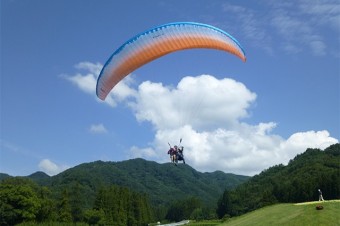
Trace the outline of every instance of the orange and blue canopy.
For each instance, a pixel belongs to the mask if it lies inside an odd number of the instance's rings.
[[[97,96],[104,101],[106,97],[116,84],[126,76],[143,65],[164,55],[180,50],[196,48],[205,48],[221,50],[231,53],[246,61],[246,57],[244,51],[236,39],[221,29],[205,24],[190,22],[179,22],[175,23],[171,23],[159,26],[138,34],[126,42],[114,52],[105,64],[98,78],[96,90]]]

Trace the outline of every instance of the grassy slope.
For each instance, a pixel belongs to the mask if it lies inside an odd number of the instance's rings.
[[[218,225],[223,226],[284,226],[340,226],[340,200],[334,200],[335,201],[301,203],[297,204],[279,204],[263,208],[238,217],[233,218],[221,224],[217,220],[213,221],[196,222],[192,222],[187,226],[214,226]],[[51,223],[39,224],[41,226],[62,226],[75,225],[73,224]],[[24,223],[19,226],[31,226],[36,225],[35,223]],[[322,210],[315,210],[316,205],[321,205],[325,208]],[[87,224],[76,224],[80,226]]]
[[[340,225],[340,199],[335,201],[318,202],[295,204],[279,204],[263,208],[244,215],[239,217],[235,217],[220,225],[227,226],[267,226],[281,225],[298,226],[302,225],[315,226],[319,226],[326,225],[324,226]],[[322,210],[316,210],[316,205],[321,205],[325,208]]]

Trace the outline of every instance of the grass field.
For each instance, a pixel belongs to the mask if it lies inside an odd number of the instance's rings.
[[[340,226],[340,200],[331,200],[333,201],[317,202],[311,202],[292,204],[279,204],[263,208],[238,217],[232,218],[222,223],[221,221],[212,221],[192,222],[187,226]],[[322,210],[316,210],[316,205],[321,205],[325,208]]]
[[[331,200],[333,201],[317,202],[311,202],[292,204],[279,204],[259,209],[241,216],[232,218],[224,222],[218,220],[195,222],[192,221],[185,226],[340,226],[340,200]],[[75,224],[49,223],[44,224],[39,224],[39,226],[66,226],[70,225],[75,226]],[[322,205],[324,210],[316,210],[316,205]],[[32,226],[37,224],[24,223],[19,226]],[[76,226],[82,226],[87,224],[76,224]]]
[[[305,203],[291,204],[279,204],[263,208],[244,215],[239,217],[233,218],[219,225],[228,226],[277,226],[281,225],[298,226],[340,226],[340,200],[332,200],[334,201],[316,202]],[[325,208],[322,210],[316,210],[316,205],[321,205]]]

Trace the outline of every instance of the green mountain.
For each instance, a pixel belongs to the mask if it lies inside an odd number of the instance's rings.
[[[318,189],[321,189],[323,196],[326,200],[335,199],[340,199],[340,144],[338,143],[328,147],[324,150],[308,148],[304,153],[298,155],[289,162],[287,166],[281,165],[273,166],[250,179],[233,190],[226,190],[223,195],[219,200],[218,205],[218,214],[220,218],[226,215],[234,216],[241,215],[247,212],[269,205],[277,203],[291,203],[313,201],[318,200]]]
[[[174,201],[191,197],[197,197],[203,201],[207,206],[214,207],[219,197],[225,189],[231,189],[248,180],[249,177],[225,173],[218,171],[211,173],[202,173],[197,171],[188,165],[180,164],[177,166],[169,163],[161,164],[155,162],[142,159],[133,159],[120,162],[107,162],[99,161],[81,164],[65,171],[53,177],[49,177],[41,172],[28,176],[33,180],[39,184],[44,185],[51,188],[51,190],[60,191],[64,188],[72,188],[72,186],[77,186],[87,195],[88,205],[91,205],[95,195],[99,188],[111,185],[117,185],[128,188],[137,192],[146,194],[154,205],[163,204],[169,204]]]
[[[0,225],[14,225],[21,222],[31,220],[39,222],[55,221],[60,222],[77,222],[84,221],[90,224],[127,225],[127,222],[138,222],[177,221],[183,219],[211,219],[216,217],[215,210],[219,218],[228,219],[275,203],[291,203],[313,201],[318,200],[318,188],[322,189],[324,200],[340,199],[340,143],[329,146],[326,150],[314,149],[308,149],[291,160],[288,165],[277,165],[263,171],[258,175],[250,177],[228,174],[222,172],[204,173],[199,172],[187,165],[181,164],[177,166],[169,163],[160,164],[142,159],[136,159],[119,162],[107,162],[99,161],[82,164],[67,170],[55,176],[51,177],[42,172],[37,172],[26,177],[12,177],[6,174],[0,174],[0,199],[1,219],[5,220]]]
[[[39,171],[36,172],[28,176],[27,177],[35,181],[43,180],[45,179],[49,179],[50,177],[50,176],[43,172]]]
[[[4,180],[4,179],[12,177],[9,175],[4,173],[0,173],[0,181]]]

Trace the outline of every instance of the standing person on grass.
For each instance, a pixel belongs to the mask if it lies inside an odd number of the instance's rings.
[[[322,195],[322,191],[319,189],[318,188],[319,196],[319,201],[324,201],[324,199]]]

